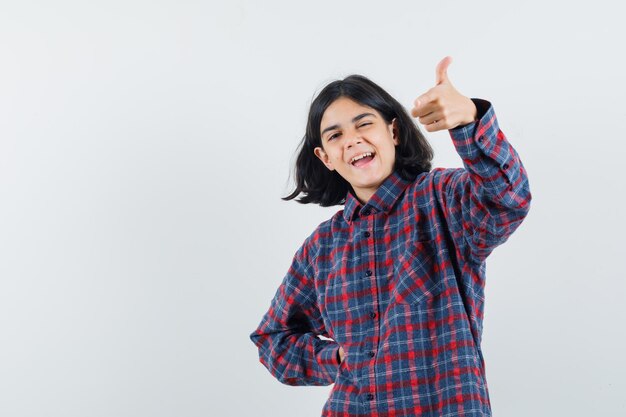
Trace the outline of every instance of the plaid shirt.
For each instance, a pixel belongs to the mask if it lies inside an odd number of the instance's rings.
[[[517,154],[499,128],[493,108],[488,101],[473,99],[479,110],[479,121],[448,131],[465,168],[437,169],[418,175],[414,181],[405,181],[394,171],[364,206],[349,192],[344,209],[319,225],[296,252],[292,263],[259,326],[249,337],[258,346],[260,360],[280,382],[290,385],[334,385],[322,412],[322,416],[491,416],[491,411],[481,346],[485,276],[485,259],[495,247],[503,243],[520,224],[529,210],[531,196],[525,170]],[[338,346],[346,352],[343,362],[338,361]]]

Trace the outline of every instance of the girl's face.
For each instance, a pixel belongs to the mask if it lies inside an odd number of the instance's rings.
[[[395,160],[395,147],[398,143],[395,120],[388,125],[381,115],[374,109],[358,103],[346,97],[340,97],[329,106],[324,113],[320,125],[322,147],[316,147],[314,151],[316,156],[322,161],[329,170],[336,170],[344,179],[350,183],[360,201],[365,204],[382,183],[393,171]]]

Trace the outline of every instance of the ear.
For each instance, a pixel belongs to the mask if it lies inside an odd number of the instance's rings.
[[[395,146],[399,145],[399,136],[398,123],[397,118],[394,118],[391,123],[390,126],[392,136],[394,144]]]
[[[333,171],[334,169],[333,165],[330,159],[325,151],[320,147],[316,147],[314,150],[315,155],[319,158],[330,171]]]

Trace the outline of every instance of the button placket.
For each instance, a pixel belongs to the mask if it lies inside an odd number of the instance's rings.
[[[360,234],[360,239],[361,246],[364,271],[362,273],[364,290],[371,295],[371,307],[364,311],[362,309],[360,313],[364,317],[369,317],[371,321],[364,323],[365,327],[363,329],[366,334],[363,338],[360,352],[363,363],[363,367],[359,373],[363,380],[363,385],[374,387],[376,383],[375,379],[372,375],[372,371],[371,367],[374,366],[376,354],[376,346],[378,342],[379,333],[377,317],[378,301],[379,294],[378,285],[376,278],[376,269],[377,263],[375,245],[375,216],[371,216],[362,218]],[[375,398],[375,394],[371,392],[365,395],[365,404],[370,403]],[[371,209],[365,209],[361,214],[365,216],[372,213]]]

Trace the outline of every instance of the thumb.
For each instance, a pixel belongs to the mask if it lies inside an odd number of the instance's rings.
[[[448,78],[447,71],[448,67],[452,61],[452,57],[447,56],[441,60],[438,64],[436,68],[436,86],[445,82],[450,82]]]

